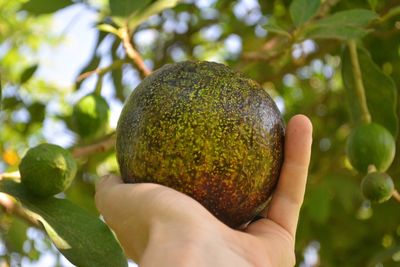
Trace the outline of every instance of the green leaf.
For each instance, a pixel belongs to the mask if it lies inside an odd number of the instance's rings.
[[[370,31],[364,28],[374,19],[378,17],[376,13],[369,10],[361,9],[354,9],[352,10],[342,11],[320,20],[314,23],[307,29],[305,33],[306,37],[311,38],[330,38],[344,40],[361,38]]]
[[[116,97],[122,102],[126,101],[125,100],[124,91],[123,81],[122,83],[123,77],[123,66],[120,66],[122,67],[112,69],[111,73],[112,81],[114,88]],[[117,54],[118,47],[120,46],[120,40],[116,38],[113,43],[111,49],[112,53],[111,53],[113,62],[114,61],[119,60],[119,58]]]
[[[275,21],[271,20],[267,24],[262,27],[269,32],[274,33],[281,35],[287,36],[287,37],[291,38],[291,36],[289,32],[288,32],[284,29],[278,25],[277,25]]]
[[[398,132],[398,121],[396,112],[397,102],[397,90],[394,82],[391,77],[387,75],[375,64],[366,50],[362,49],[358,49],[358,56],[367,102],[372,121],[382,125],[390,131],[395,138]],[[350,116],[353,122],[357,124],[361,121],[361,109],[357,97],[352,66],[349,51],[347,48],[342,55],[342,78],[347,94],[347,99],[349,106]]]
[[[111,11],[111,15],[113,16],[120,17],[126,17],[130,16],[133,12],[140,10],[141,10],[145,7],[150,3],[151,3],[151,0],[142,0],[138,1],[132,0],[109,0],[109,6]]]
[[[311,219],[316,222],[320,224],[326,223],[330,215],[331,207],[331,200],[330,196],[329,187],[327,183],[323,182],[307,194],[306,199],[307,197],[306,208]]]
[[[23,248],[24,243],[27,239],[26,232],[28,228],[28,224],[24,221],[16,217],[13,217],[11,224],[9,227],[4,239],[7,244],[8,249],[12,250],[9,252],[16,252],[22,254],[24,253]]]
[[[10,180],[5,179],[0,182],[0,191],[11,195],[18,199],[25,208],[29,210],[28,214],[41,222],[52,241],[59,250],[69,261],[77,266],[84,267],[100,266],[109,267],[128,266],[127,261],[121,248],[110,229],[97,217],[87,212],[65,199],[60,199],[52,197],[45,199],[39,199],[29,194],[21,184]]]
[[[134,29],[139,25],[145,21],[150,17],[159,13],[165,9],[172,8],[178,4],[181,0],[158,0],[149,6],[141,12],[137,12],[133,14],[129,21],[129,25],[130,29]]]
[[[298,27],[302,25],[309,20],[316,14],[319,9],[320,5],[320,0],[293,0],[289,8],[290,14],[295,25]]]
[[[42,123],[45,118],[46,105],[43,104],[39,102],[33,102],[28,108],[29,114],[30,112],[31,122],[37,122]]]
[[[20,79],[20,83],[21,85],[25,83],[33,76],[36,71],[38,67],[37,63],[26,68],[22,73]]]
[[[46,0],[31,0],[21,5],[21,10],[25,10],[32,14],[37,15],[39,15],[53,13],[74,3],[70,0],[54,0],[50,1]]]

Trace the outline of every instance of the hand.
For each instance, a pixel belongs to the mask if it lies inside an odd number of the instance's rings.
[[[115,232],[127,255],[142,267],[171,266],[178,267],[182,266],[201,267],[211,266],[228,267],[266,266],[277,267],[285,267],[294,266],[295,262],[294,245],[298,218],[304,195],[311,150],[312,134],[312,125],[306,116],[298,115],[293,117],[287,125],[285,141],[284,161],[278,185],[268,208],[261,214],[264,218],[251,223],[243,230],[233,230],[218,220],[194,199],[174,190],[160,185],[147,183],[139,184],[124,184],[118,176],[108,176],[98,183],[96,190],[96,205],[107,223]]]

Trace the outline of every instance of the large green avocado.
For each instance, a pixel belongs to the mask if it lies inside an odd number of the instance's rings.
[[[187,61],[179,63],[166,65],[142,81],[125,103],[118,122],[116,145],[117,157],[122,177],[126,183],[150,182],[157,183],[173,188],[190,196],[198,201],[223,222],[232,227],[236,228],[252,219],[265,205],[272,193],[278,180],[283,158],[284,126],[280,112],[271,98],[263,88],[255,82],[221,64],[201,61]]]

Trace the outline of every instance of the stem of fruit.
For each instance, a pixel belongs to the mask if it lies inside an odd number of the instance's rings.
[[[103,81],[103,74],[99,75],[98,76],[95,88],[95,94],[100,96],[101,94],[102,87]]]
[[[22,206],[12,197],[7,194],[3,193],[0,192],[0,205],[4,210],[6,213],[14,215],[24,220],[29,223],[33,226],[40,228],[41,228],[41,224],[34,218],[28,214]]]
[[[361,70],[358,59],[356,40],[349,40],[348,43],[350,54],[353,71],[355,85],[356,87],[357,98],[358,98],[362,114],[361,120],[366,123],[371,123],[371,117],[368,108],[366,99],[364,86],[363,84]]]
[[[122,40],[122,43],[125,50],[129,58],[132,59],[135,64],[139,70],[145,77],[151,74],[151,73],[150,69],[148,69],[139,53],[135,50],[132,43],[131,42],[131,37],[129,29],[127,25],[120,29],[120,35],[119,35]]]
[[[395,189],[392,194],[393,198],[399,202],[400,202],[400,193]]]
[[[372,165],[372,164],[368,166],[368,173],[376,172],[377,170],[375,166],[376,165]]]

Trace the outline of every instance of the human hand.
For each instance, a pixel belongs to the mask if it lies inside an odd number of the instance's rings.
[[[199,203],[193,199],[170,188],[155,184],[146,183],[138,184],[124,184],[118,176],[107,176],[100,181],[96,188],[96,205],[107,223],[115,232],[127,255],[143,267],[162,266],[167,267],[171,266],[178,267],[182,266],[201,267],[209,266],[230,267],[245,267],[249,266],[264,267],[287,267],[295,265],[295,256],[294,252],[295,236],[300,210],[303,200],[311,151],[312,133],[312,126],[308,118],[299,114],[292,118],[287,125],[285,141],[284,160],[278,184],[269,206],[261,215],[266,218],[255,221],[242,230],[233,230],[218,220]]]

